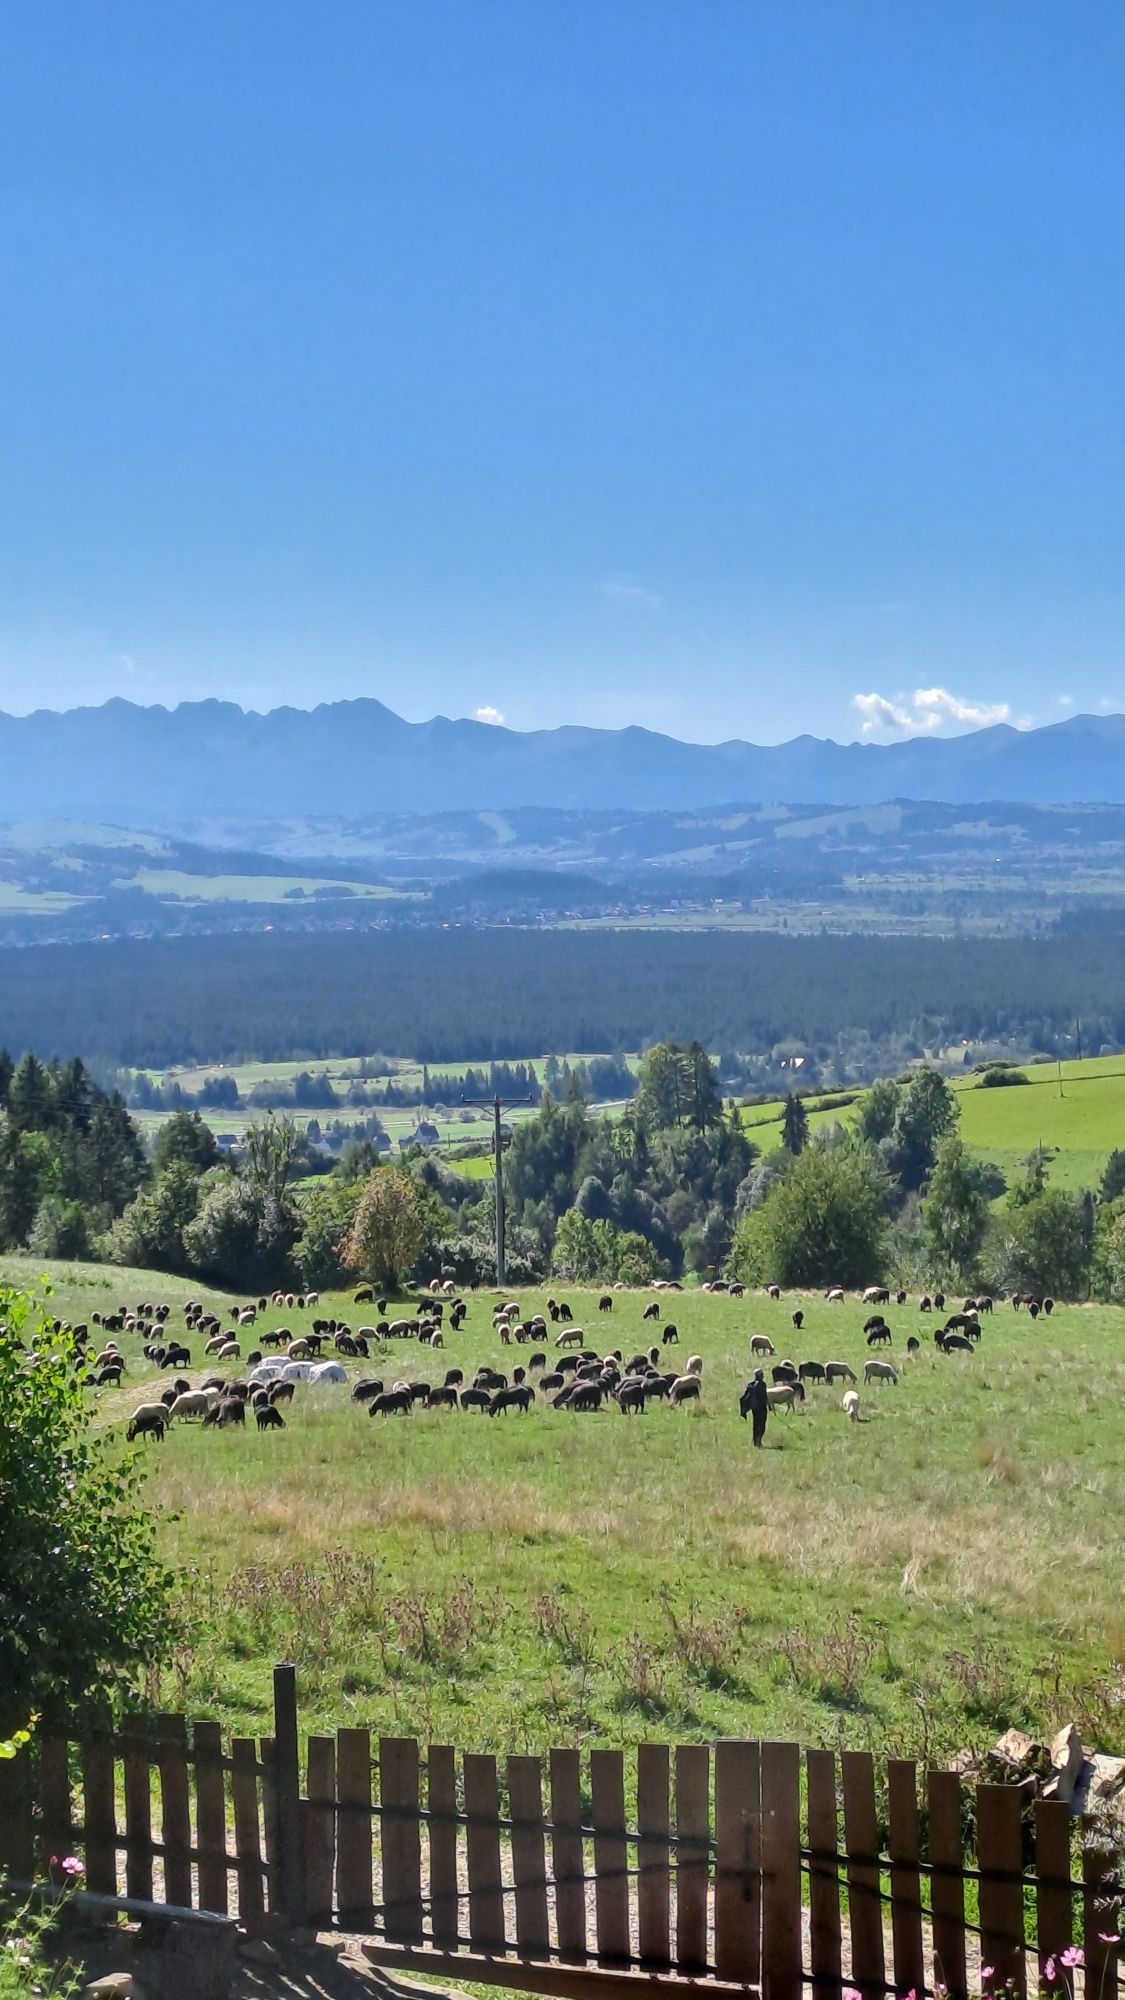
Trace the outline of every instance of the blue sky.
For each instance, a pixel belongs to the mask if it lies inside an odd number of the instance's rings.
[[[39,0],[8,19],[0,84],[0,708],[220,695],[259,708],[371,693],[407,715],[497,713],[515,727],[636,722],[691,738],[895,735],[1125,706],[1125,8],[1041,0],[403,0],[82,5]]]

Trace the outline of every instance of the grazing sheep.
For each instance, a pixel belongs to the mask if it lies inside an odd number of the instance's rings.
[[[698,1354],[692,1354],[687,1360],[683,1370],[684,1375],[701,1375],[703,1368],[703,1357]]]
[[[351,1399],[357,1402],[369,1402],[374,1396],[382,1394],[385,1386],[382,1379],[363,1379],[356,1383],[351,1392]]]
[[[786,1359],[772,1368],[771,1373],[772,1382],[776,1385],[791,1385],[799,1380],[798,1370],[793,1362]]]
[[[246,1413],[244,1401],[240,1398],[229,1396],[220,1398],[204,1419],[204,1424],[213,1424],[218,1427],[244,1426]]]
[[[598,1308],[599,1312],[611,1312],[613,1308],[613,1300],[611,1294],[604,1294],[599,1297],[598,1304]]]
[[[856,1376],[849,1364],[841,1361],[832,1361],[825,1365],[825,1380],[830,1385],[838,1381],[847,1381],[855,1385]]]
[[[798,1379],[774,1385],[767,1389],[767,1401],[770,1408],[784,1409],[791,1415],[797,1406],[805,1402],[805,1390],[803,1385]]]
[[[616,1391],[616,1399],[623,1414],[637,1413],[642,1415],[647,1407],[646,1384],[642,1376],[629,1374],[620,1382]]]
[[[750,1339],[750,1350],[753,1355],[772,1356],[776,1351],[772,1342],[768,1337],[762,1334],[753,1334]]]
[[[510,1388],[500,1389],[493,1394],[489,1403],[488,1410],[490,1417],[513,1408],[522,1413],[526,1413],[534,1400],[534,1392],[530,1386],[524,1383]]]
[[[908,1357],[918,1354],[920,1351],[920,1342],[914,1335],[907,1338],[906,1346],[906,1350]]]
[[[942,1353],[965,1352],[972,1353],[974,1349],[974,1344],[968,1336],[957,1332],[942,1333],[937,1343]]]
[[[810,1360],[801,1363],[798,1370],[799,1380],[804,1383],[813,1382],[827,1382],[827,1375],[826,1366],[818,1361]]]
[[[928,1313],[931,1309],[931,1300],[929,1296],[924,1294],[919,1302],[919,1308],[920,1312]]]
[[[864,1365],[864,1380],[866,1385],[874,1381],[888,1382],[897,1386],[898,1378],[897,1371],[890,1362],[879,1360],[868,1360]]]
[[[462,1410],[488,1410],[490,1404],[492,1392],[487,1389],[472,1386],[462,1392],[460,1398],[460,1406]]]
[[[781,1299],[781,1291],[779,1286],[775,1283],[770,1283],[765,1285],[764,1289],[767,1295],[776,1301]]]
[[[896,1294],[896,1304],[900,1307],[904,1306],[907,1302],[907,1293],[905,1289],[899,1289]]]
[[[642,1316],[642,1321],[657,1321],[660,1317],[660,1307],[659,1302],[654,1300],[644,1308]]]
[[[733,1282],[729,1286],[729,1296],[733,1298],[743,1298],[745,1289],[741,1283]]]
[[[241,1346],[237,1340],[228,1340],[219,1348],[216,1358],[224,1360],[241,1359]]]
[[[824,1296],[828,1302],[833,1303],[843,1304],[845,1299],[844,1289],[838,1285],[827,1289]]]
[[[413,1409],[413,1399],[408,1388],[397,1386],[373,1398],[368,1405],[369,1415],[410,1414]]]
[[[872,1347],[880,1345],[887,1346],[893,1344],[891,1331],[885,1324],[872,1328],[867,1335],[867,1346]]]
[[[374,1303],[374,1291],[372,1285],[361,1285],[353,1294],[353,1304]]]
[[[1045,1316],[1050,1316],[1054,1308],[1054,1302],[1053,1298],[1047,1297],[1042,1300],[1042,1310]],[[991,1310],[991,1300],[989,1303],[989,1310]]]
[[[169,1420],[169,1412],[164,1404],[141,1405],[131,1416],[126,1432],[126,1441],[132,1443],[139,1437],[153,1437],[161,1443],[164,1439]]]
[[[554,1345],[557,1350],[581,1345],[585,1338],[584,1331],[581,1327],[573,1325],[565,1327],[555,1338]]]
[[[946,1302],[946,1296],[943,1292],[939,1291],[934,1293],[933,1303],[936,1310],[940,1311],[944,1310]]]
[[[701,1395],[701,1381],[699,1375],[694,1373],[687,1373],[674,1379],[668,1394],[668,1399],[675,1407],[688,1400],[698,1400]]]
[[[206,1416],[216,1400],[216,1391],[190,1391],[179,1394],[170,1407],[170,1418],[202,1418]]]
[[[294,1385],[292,1381],[280,1380],[274,1380],[269,1384],[268,1391],[269,1401],[273,1404],[283,1401],[291,1402],[294,1395]]]
[[[662,1329],[662,1345],[679,1344],[679,1336],[677,1324],[668,1321]]]
[[[854,1423],[860,1421],[860,1412],[861,1408],[860,1399],[856,1390],[852,1389],[845,1392],[841,1406],[850,1421]]]
[[[861,1303],[868,1305],[889,1303],[890,1297],[889,1289],[884,1286],[870,1286],[865,1289],[861,1296]]]
[[[804,1316],[804,1311],[801,1309],[795,1309],[791,1315],[791,1322],[795,1330],[800,1332],[803,1326]]]
[[[458,1387],[453,1384],[445,1384],[431,1390],[428,1407],[433,1408],[445,1407],[456,1408],[458,1403]]]

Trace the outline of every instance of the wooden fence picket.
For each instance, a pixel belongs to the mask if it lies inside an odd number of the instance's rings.
[[[453,1747],[431,1745],[427,1758],[428,1853],[430,1888],[431,1933],[436,1944],[455,1948],[460,1935],[458,1877],[458,1839],[456,1773],[456,1757]]]
[[[670,1751],[665,1744],[641,1743],[637,1751],[638,1905],[639,1956],[644,1964],[652,1969],[665,1968],[670,1962]]]
[[[115,1765],[112,1742],[108,1737],[97,1737],[84,1744],[82,1754],[83,1812],[85,1851],[86,1886],[92,1892],[113,1895],[117,1893]]]
[[[1042,1977],[1047,1962],[1072,1945],[1074,1933],[1074,1903],[1071,1879],[1072,1816],[1068,1804],[1041,1800],[1035,1807],[1036,1939]]]
[[[515,1933],[518,1952],[534,1959],[542,1959],[549,1951],[547,1883],[541,1759],[526,1755],[510,1755],[507,1760],[507,1783],[510,1808],[512,1873],[515,1887]]]
[[[710,1813],[710,1754],[707,1746],[678,1746],[674,1756],[676,1849],[676,1963],[679,1968],[701,1974],[706,1969],[707,1959]]]
[[[927,1790],[932,1927],[935,1979],[944,1986],[950,2000],[967,2000],[962,1814],[963,1798],[961,1778],[954,1772],[932,1771],[928,1775]]]
[[[380,1738],[379,1751],[380,1821],[384,1927],[388,1940],[403,1943],[422,1942],[420,1775],[418,1743],[411,1738]]]
[[[336,1748],[334,1738],[314,1735],[308,1738],[303,1842],[304,1864],[304,1900],[308,1923],[314,1927],[329,1927],[333,1916],[336,1849]]]
[[[995,1968],[988,1983],[998,1990],[1009,1987],[1021,1997],[1026,1991],[1023,1942],[1022,1809],[1026,1794],[1023,1786],[979,1785],[976,1792],[980,1923],[982,1964]]]
[[[362,1729],[344,1727],[337,1732],[336,1756],[338,1813],[336,1870],[339,1919],[344,1930],[367,1930],[373,1928],[372,1871],[373,1832],[371,1754],[370,1732]]]
[[[590,1753],[590,1767],[595,1885],[595,1913],[598,1959],[607,1965],[627,1961],[630,1951],[628,1876],[628,1851],[625,1839],[624,1762],[621,1751],[597,1748]]]
[[[152,1754],[147,1723],[143,1717],[129,1716],[124,1719],[122,1734],[126,1851],[125,1879],[127,1895],[151,1901],[154,1886],[152,1822]]]
[[[162,1715],[157,1718],[157,1747],[160,1782],[164,1885],[166,1899],[183,1907],[192,1907],[191,1834],[189,1778],[186,1719],[180,1715]]]
[[[832,1751],[808,1750],[806,1757],[806,1780],[809,1860],[810,1966],[814,2000],[839,2000],[841,1988],[842,1945],[836,1757]]]
[[[239,1914],[243,1922],[252,1922],[263,1915],[265,1904],[259,1814],[259,1791],[257,1745],[253,1738],[233,1738],[231,1746],[232,1770],[232,1793]]]
[[[917,1768],[912,1761],[895,1759],[888,1761],[888,1852],[890,1859],[891,1922],[895,1987],[898,1993],[922,1993],[925,1983],[917,1787]]]
[[[763,1742],[761,1749],[762,1836],[762,2000],[800,2000],[802,1981],[802,1903],[800,1861],[800,1763],[798,1746],[783,1742]]]
[[[1118,1945],[1108,1939],[1118,1931],[1118,1898],[1120,1894],[1113,1847],[1107,1842],[1105,1831],[1091,1817],[1082,1821],[1084,1835],[1083,1864],[1084,1895],[1083,1900],[1084,1990],[1094,2000],[1116,2000],[1118,1989]]]
[[[52,1857],[63,1858],[71,1854],[73,1846],[73,1821],[70,1770],[70,1746],[64,1737],[46,1733],[40,1740],[38,1777],[41,1814],[40,1831],[41,1864],[45,1874]],[[4,1807],[0,1793],[0,1813]]]
[[[466,1754],[463,1760],[469,1912],[469,1937],[475,1946],[491,1953],[504,1949],[506,1934],[502,1882],[497,1762],[492,1755]]]
[[[715,1970],[717,1978],[752,1985],[757,1983],[759,1971],[759,1852],[761,1811],[759,1750],[755,1742],[720,1741],[715,1752]]]
[[[848,1913],[852,1961],[851,1982],[865,2000],[882,2000],[885,1983],[885,1963],[882,1906],[873,1759],[868,1752],[842,1751],[841,1766],[847,1870]]]
[[[559,1954],[564,1960],[579,1961],[586,1958],[587,1944],[584,1843],[582,1833],[582,1809],[579,1752],[569,1749],[552,1749],[549,1757],[552,1831],[552,1867],[555,1886],[555,1918]]]

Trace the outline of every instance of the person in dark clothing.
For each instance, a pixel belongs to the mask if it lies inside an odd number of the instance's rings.
[[[744,1420],[750,1414],[752,1421],[752,1441],[754,1446],[760,1448],[763,1443],[768,1414],[768,1394],[763,1372],[759,1367],[745,1386],[740,1399],[740,1413]]]

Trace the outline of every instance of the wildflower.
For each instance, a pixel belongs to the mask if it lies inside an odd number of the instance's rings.
[[[1063,1950],[1060,1955],[1060,1964],[1066,1968],[1082,1967],[1084,1963],[1084,1953],[1081,1947],[1071,1946]]]
[[[995,1976],[995,1968],[990,1965],[981,1967],[981,1976],[982,1982],[991,1979]]]
[[[63,1873],[70,1879],[75,1879],[85,1874],[84,1863],[77,1857],[72,1855],[64,1858],[61,1864]]]
[[[1098,1933],[1099,1941],[1106,1944],[1118,1945],[1120,1941],[1118,1933]]]
[[[1053,1956],[1049,1956],[1046,1961],[1044,1967],[1044,1978],[1049,1983],[1053,1982],[1056,1978],[1057,1974],[1057,1965],[1056,1960]]]

